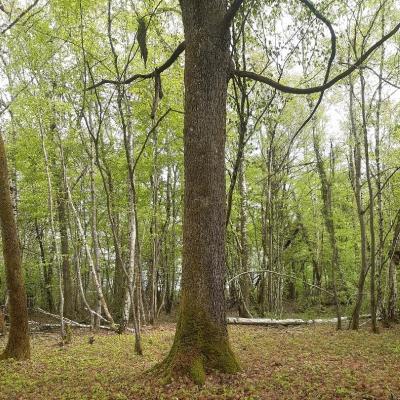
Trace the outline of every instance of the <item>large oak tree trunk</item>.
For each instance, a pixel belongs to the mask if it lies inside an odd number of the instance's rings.
[[[0,134],[0,220],[3,248],[3,253],[6,272],[6,279],[9,297],[10,331],[6,348],[2,355],[0,355],[0,359],[13,358],[20,360],[29,359],[30,355],[30,347],[28,321],[27,300],[21,261],[21,255],[16,224],[13,211],[9,182],[6,155],[3,139]]]
[[[239,368],[229,344],[226,322],[224,291],[225,265],[225,225],[226,211],[224,151],[225,147],[226,100],[229,71],[229,37],[227,32],[221,33],[221,25],[227,6],[226,0],[180,0],[186,41],[185,80],[184,161],[185,175],[184,215],[183,234],[183,258],[181,306],[174,343],[169,355],[161,366],[166,367],[166,372],[175,375],[189,374],[196,383],[204,382],[206,369],[214,369],[226,372],[235,372]]]

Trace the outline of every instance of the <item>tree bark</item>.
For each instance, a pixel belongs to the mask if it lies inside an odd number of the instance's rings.
[[[398,322],[399,316],[397,301],[398,301],[397,276],[397,269],[400,264],[400,210],[399,210],[396,221],[392,244],[389,253],[389,260],[388,283],[388,292],[387,317],[388,322]]]
[[[0,336],[5,335],[6,329],[5,320],[5,316],[3,311],[1,307],[0,309]]]
[[[227,0],[180,0],[186,42],[185,81],[184,158],[185,178],[181,307],[173,346],[168,356],[161,366],[168,375],[188,375],[198,384],[204,383],[206,370],[213,369],[232,373],[240,368],[230,348],[225,315],[224,283],[225,273],[225,237],[226,203],[225,171],[226,105],[227,87],[229,72],[229,32],[221,32],[221,26],[227,7]]]
[[[93,149],[92,150],[91,164],[90,173],[90,181],[91,203],[91,233],[92,237],[93,257],[93,261],[95,265],[94,271],[91,272],[96,274],[96,278],[93,278],[94,283],[97,279],[101,283],[100,253],[97,226],[97,198],[96,194],[94,174],[95,174],[94,168],[94,164]],[[101,322],[99,316],[102,310],[102,305],[99,296],[96,296],[96,300],[95,309],[96,314],[90,314],[94,317],[93,324],[94,329],[98,329]]]
[[[384,315],[386,310],[384,305],[383,270],[385,265],[384,260],[383,251],[385,243],[384,236],[383,188],[382,181],[382,173],[381,144],[382,139],[381,130],[381,114],[383,99],[383,82],[382,78],[385,59],[385,47],[383,44],[381,48],[379,71],[378,97],[376,107],[375,138],[375,155],[376,175],[375,179],[376,187],[377,204],[378,224],[378,248],[376,257],[377,273],[377,298],[376,305],[377,313]],[[384,4],[381,20],[381,33],[384,33],[385,27],[385,19]]]
[[[248,271],[249,257],[249,250],[247,232],[247,207],[246,194],[244,170],[244,160],[242,160],[239,170],[239,185],[238,185],[240,200],[240,241],[240,272]],[[251,314],[249,310],[250,302],[250,287],[251,283],[248,275],[244,274],[239,281],[240,288],[239,305],[239,317],[250,318]]]
[[[72,277],[71,272],[71,268],[69,250],[68,225],[68,199],[65,188],[65,178],[62,172],[59,178],[59,185],[57,197],[57,205],[59,225],[61,252],[62,270],[63,284],[64,306],[64,314],[69,318],[74,318],[75,314]]]
[[[157,281],[159,271],[160,245],[158,216],[159,190],[159,178],[160,180],[158,164],[158,143],[156,130],[153,131],[153,170],[150,178],[152,195],[152,215],[150,233],[151,231],[152,245],[152,258],[150,267],[148,273],[148,288],[147,286],[149,309],[149,320],[150,324],[154,324],[157,316],[157,309],[158,305],[157,290],[158,286]]]
[[[337,329],[341,330],[341,316],[340,305],[338,296],[337,283],[336,279],[339,268],[339,252],[336,239],[335,228],[333,217],[332,196],[332,183],[328,178],[326,172],[319,145],[318,139],[315,131],[315,127],[313,127],[313,144],[316,157],[317,168],[321,186],[321,194],[323,202],[322,212],[324,219],[326,229],[328,233],[331,250],[331,274],[337,320]]]
[[[370,275],[370,302],[372,326],[372,330],[375,334],[379,332],[377,321],[376,287],[375,289],[376,277],[375,278],[376,270],[376,254],[375,223],[374,196],[371,173],[371,168],[369,158],[369,147],[367,121],[365,99],[365,79],[362,72],[360,72],[361,88],[361,99],[362,119],[363,133],[364,151],[366,175],[369,200],[369,219],[370,241],[370,257],[369,259],[371,272]]]
[[[107,320],[112,326],[115,324],[112,316],[107,305],[103,292],[102,288],[101,283],[97,275],[96,267],[93,260],[91,253],[79,215],[77,210],[73,202],[72,196],[67,180],[66,182],[66,188],[69,202],[72,210],[75,217],[79,235],[86,253],[87,258],[89,265],[90,270],[92,274],[97,295],[98,302],[100,303],[102,307]],[[63,162],[64,170],[66,165]]]
[[[40,227],[37,220],[35,220],[35,224],[36,236],[39,244],[40,254],[40,258],[42,265],[43,271],[44,285],[43,289],[47,307],[50,312],[53,312],[54,308],[54,303],[52,291],[52,265],[47,261],[44,242],[44,235],[43,228]]]
[[[361,165],[361,145],[354,118],[354,86],[352,81],[350,78],[350,94],[349,111],[351,126],[351,133],[353,137],[354,143],[353,153],[350,157],[350,172],[351,182],[353,189],[357,208],[357,212],[360,228],[361,254],[361,268],[358,281],[358,289],[356,301],[352,314],[352,318],[350,324],[351,329],[358,330],[359,326],[359,318],[364,294],[363,294],[366,276],[368,272],[367,257],[367,246],[366,227],[362,203]]]
[[[52,178],[50,168],[49,158],[45,142],[44,132],[40,124],[40,133],[41,143],[45,164],[45,171],[47,180],[48,202],[48,207],[50,227],[51,237],[51,248],[53,263],[55,259],[55,262],[58,272],[59,279],[58,283],[59,287],[59,310],[61,321],[61,329],[60,334],[63,341],[65,337],[65,333],[63,320],[64,310],[64,301],[63,278],[63,272],[61,262],[61,256],[55,228],[55,223],[53,201],[53,193]],[[56,129],[55,124],[52,124],[51,129],[52,134],[54,134]]]
[[[0,359],[14,358],[18,360],[30,359],[30,349],[28,319],[27,300],[23,274],[19,241],[16,223],[14,216],[10,188],[6,156],[4,142],[0,134],[0,221],[2,237],[4,262],[5,264],[7,288],[9,292],[9,302],[10,330],[7,344],[4,352],[0,355]]]

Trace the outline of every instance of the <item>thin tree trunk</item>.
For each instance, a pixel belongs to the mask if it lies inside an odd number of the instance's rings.
[[[65,189],[65,178],[61,172],[61,178],[59,184],[59,188],[57,196],[58,215],[61,247],[62,268],[63,286],[64,312],[67,317],[73,319],[75,315],[74,305],[73,288],[71,270],[69,250],[68,225],[67,220],[69,216],[68,211],[68,201]]]
[[[129,253],[128,270],[124,269],[126,277],[126,283],[124,299],[123,322],[123,330],[128,323],[130,311],[132,309],[135,338],[135,353],[139,355],[143,355],[141,340],[140,323],[138,302],[139,296],[135,296],[135,292],[140,295],[140,288],[135,285],[137,281],[136,278],[137,269],[135,266],[138,258],[137,255],[137,223],[136,200],[134,168],[133,159],[134,145],[132,131],[130,122],[126,123],[123,105],[123,93],[119,90],[118,99],[118,106],[124,138],[124,143],[125,153],[128,170],[128,196],[129,218]],[[128,121],[131,121],[130,113],[128,113]]]
[[[367,120],[365,106],[365,80],[362,71],[360,71],[361,89],[361,100],[362,118],[364,150],[367,183],[369,199],[369,220],[370,242],[370,302],[371,312],[372,330],[375,334],[379,332],[377,321],[376,290],[375,286],[376,280],[376,250],[375,227],[374,194],[372,184],[371,170],[369,158],[369,148],[368,137]]]
[[[331,269],[332,283],[337,319],[337,329],[339,330],[342,328],[341,323],[341,314],[337,286],[337,274],[339,267],[339,255],[335,232],[335,228],[333,219],[332,200],[332,188],[331,184],[328,180],[320,150],[318,140],[316,136],[315,128],[313,128],[313,142],[317,163],[317,168],[320,180],[323,204],[322,213],[324,217],[325,226],[329,236],[331,251]]]
[[[45,142],[44,134],[41,126],[40,133],[42,149],[45,163],[45,170],[47,179],[48,201],[49,218],[50,222],[50,228],[52,239],[52,243],[53,259],[55,259],[58,271],[59,282],[59,293],[60,297],[59,308],[59,313],[61,322],[60,327],[60,335],[62,340],[66,339],[65,338],[64,319],[64,300],[63,277],[63,269],[62,269],[60,253],[56,232],[55,226],[54,213],[53,191],[52,182],[49,163],[49,159],[46,147]],[[52,129],[53,133],[55,129],[53,126]]]
[[[176,259],[177,247],[177,229],[179,208],[177,202],[178,186],[179,180],[178,167],[179,166],[175,165],[173,173],[172,203],[172,217],[171,240],[171,262],[172,266],[171,285],[170,298],[171,308],[173,307],[175,302],[176,284],[176,275],[177,263]]]
[[[240,200],[240,222],[239,220],[240,228],[240,272],[248,271],[249,257],[249,250],[247,234],[247,208],[245,184],[244,167],[244,160],[242,160],[239,171],[239,175],[238,184]],[[250,302],[250,284],[249,275],[246,274],[242,276],[239,282],[240,287],[239,310],[239,317],[250,318],[251,314],[249,310]]]
[[[115,255],[115,269],[113,283],[113,295],[112,308],[117,322],[121,322],[122,314],[124,303],[125,286],[124,261],[122,258],[122,252],[120,246],[118,227],[118,215],[115,211],[115,207],[113,199],[113,183],[111,171],[104,160],[104,150],[101,135],[101,124],[95,133],[93,128],[92,115],[91,111],[89,109],[88,118],[85,118],[86,126],[90,133],[90,135],[94,145],[94,155],[95,163],[100,173],[106,198],[106,204],[107,214],[110,224]]]
[[[66,181],[66,188],[70,205],[76,220],[77,225],[80,238],[82,240],[83,244],[89,264],[90,270],[94,279],[95,288],[98,297],[98,301],[101,303],[103,310],[108,322],[112,325],[114,325],[114,320],[110,312],[105,299],[102,288],[101,283],[98,278],[95,265],[93,260],[89,246],[87,242],[85,232],[84,232],[80,218],[73,201],[71,192],[69,186],[67,179]],[[64,167],[65,170],[65,164]]]
[[[44,235],[43,230],[38,224],[37,220],[35,220],[36,239],[38,240],[40,252],[40,257],[43,270],[44,294],[49,312],[53,312],[54,308],[54,302],[52,292],[52,272],[51,263],[48,262],[46,256],[44,240]]]
[[[100,253],[98,240],[97,221],[97,200],[95,184],[94,177],[94,160],[92,155],[91,163],[90,176],[91,204],[91,231],[92,237],[93,257],[93,261],[95,265],[94,271],[95,269],[96,278],[93,278],[94,282],[97,278],[97,281],[101,282],[100,257]],[[101,315],[102,305],[99,296],[96,296],[96,300],[95,309],[96,314],[92,314],[94,317],[93,325],[94,329],[99,329],[101,321],[100,320],[99,315]]]
[[[384,246],[384,227],[383,204],[382,182],[381,178],[382,172],[382,167],[380,147],[381,147],[381,119],[382,97],[382,92],[383,82],[382,78],[385,59],[385,47],[383,44],[380,50],[379,82],[378,89],[378,96],[376,108],[375,138],[375,142],[376,182],[376,188],[378,220],[378,248],[376,265],[377,263],[377,275],[378,279],[377,284],[377,303],[376,307],[378,313],[382,314],[383,318],[386,310],[384,305],[383,282],[384,254],[383,256]],[[385,16],[384,5],[382,5],[381,32],[384,35],[385,25]]]
[[[351,131],[354,141],[354,154],[351,154],[350,161],[350,176],[355,198],[360,229],[361,253],[361,269],[359,275],[357,296],[350,325],[351,329],[356,330],[359,328],[359,318],[364,295],[364,285],[368,270],[367,261],[367,249],[366,226],[364,216],[364,211],[362,206],[361,163],[361,145],[359,136],[354,119],[354,108],[353,104],[354,98],[353,92],[354,88],[352,80],[350,78],[350,109],[349,111],[351,123]]]
[[[152,258],[151,267],[149,271],[148,278],[149,316],[149,320],[150,324],[154,324],[157,312],[157,281],[159,262],[159,252],[160,246],[158,220],[158,199],[159,183],[158,158],[158,148],[157,133],[154,129],[153,138],[153,169],[151,177],[152,201],[152,218],[151,225],[152,247]]]

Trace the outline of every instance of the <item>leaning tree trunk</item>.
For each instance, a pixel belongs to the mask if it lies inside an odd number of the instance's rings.
[[[27,301],[23,275],[19,242],[16,224],[14,217],[10,190],[6,156],[3,139],[0,134],[0,220],[3,248],[3,253],[6,272],[6,279],[9,296],[10,329],[7,346],[4,352],[0,355],[0,359],[13,358],[19,360],[30,359],[30,349],[28,320]]]
[[[226,0],[180,0],[186,41],[185,82],[184,157],[185,179],[183,237],[183,252],[181,306],[173,347],[161,367],[169,374],[188,375],[197,383],[204,382],[206,369],[214,369],[226,372],[236,372],[239,367],[229,345],[225,311],[224,287],[225,269],[225,235],[226,201],[224,156],[226,132],[226,101],[229,70],[229,37],[227,32],[221,33],[221,25],[227,5]]]

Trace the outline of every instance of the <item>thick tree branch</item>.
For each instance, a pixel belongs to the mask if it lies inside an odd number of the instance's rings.
[[[182,54],[185,49],[186,45],[185,40],[179,44],[179,45],[171,55],[169,59],[164,62],[161,66],[156,68],[153,72],[146,74],[136,74],[124,80],[119,81],[117,80],[112,80],[104,79],[88,88],[86,90],[92,90],[96,88],[105,84],[122,85],[130,84],[136,80],[140,79],[144,80],[145,79],[149,79],[153,78],[157,75],[168,69],[178,58]]]
[[[242,4],[243,4],[244,0],[234,0],[230,7],[227,11],[224,17],[224,19],[222,25],[222,31],[224,32],[229,29],[233,20],[235,16]]]
[[[352,65],[346,70],[324,84],[318,86],[307,88],[297,88],[281,84],[270,78],[248,71],[233,70],[233,74],[240,77],[246,77],[262,83],[264,83],[284,93],[297,94],[310,94],[323,92],[331,87],[341,80],[349,75],[362,65],[365,60],[386,41],[394,35],[400,30],[400,22],[388,33],[372,46]]]
[[[0,32],[0,34],[4,34],[5,33],[10,29],[22,18],[31,10],[38,4],[39,0],[35,0],[33,3],[24,10],[8,25]]]
[[[337,40],[335,32],[331,23],[326,17],[317,10],[312,2],[308,0],[300,0],[314,15],[326,25],[330,32],[331,40],[331,52],[326,71],[324,79],[324,84],[328,83],[330,73],[336,54],[336,44]],[[322,90],[321,97],[323,93]]]

